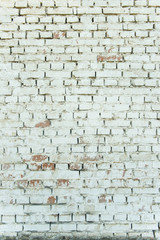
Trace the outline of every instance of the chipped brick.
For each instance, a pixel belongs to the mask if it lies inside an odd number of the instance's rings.
[[[32,160],[36,162],[40,162],[45,160],[49,157],[45,155],[34,155],[32,158]]]
[[[42,169],[45,170],[54,170],[55,168],[55,167],[54,163],[43,163],[42,165]]]
[[[47,121],[37,123],[35,126],[37,128],[45,128],[50,126],[51,124],[52,123],[48,120],[45,120]]]
[[[51,205],[54,204],[55,204],[56,200],[57,199],[53,196],[50,196],[47,201],[47,203]]]
[[[58,179],[57,181],[57,185],[59,186],[66,187],[64,186],[69,186],[69,180],[67,179]]]

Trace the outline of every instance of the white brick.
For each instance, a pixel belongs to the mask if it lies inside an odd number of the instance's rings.
[[[8,232],[6,233],[11,232],[21,232],[22,230],[22,225],[18,224],[2,224],[1,226],[0,224],[0,229],[1,233],[3,233]]]
[[[71,215],[60,215],[59,217],[59,221],[62,222],[70,222],[71,220]]]
[[[34,231],[35,233],[35,231],[40,232],[45,231],[43,232],[48,231],[49,231],[50,228],[49,225],[45,224],[46,225],[39,224],[35,225],[37,224],[33,225],[24,225],[24,230],[27,231],[32,231],[30,232]]]
[[[72,223],[70,223],[66,224],[68,223],[59,225],[61,224],[57,225],[59,224],[52,225],[51,223],[51,230],[54,232],[62,232],[66,233],[67,232],[71,232],[76,230],[76,224]]]

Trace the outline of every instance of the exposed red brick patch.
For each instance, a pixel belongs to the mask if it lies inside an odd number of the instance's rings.
[[[105,196],[104,194],[100,196],[99,199],[99,203],[106,203],[106,194]]]
[[[44,155],[34,155],[32,158],[33,161],[38,162],[44,161],[44,160],[48,158],[48,156]]]
[[[81,170],[82,169],[82,165],[77,163],[73,163],[69,164],[69,169],[72,170]]]
[[[28,181],[26,180],[17,180],[17,186],[20,188],[27,188],[28,184]]]
[[[122,56],[121,55],[117,55],[113,54],[109,56],[103,56],[101,55],[97,56],[97,61],[99,62],[103,62],[108,61],[106,62],[111,61],[122,61]]]
[[[130,179],[134,181],[140,181],[140,179],[138,178],[133,178],[135,179],[131,178],[129,179],[128,177],[129,181]]]
[[[41,180],[34,179],[29,181],[29,186],[32,187],[38,187],[42,185],[42,184]]]
[[[28,159],[24,159],[22,160],[24,163],[29,162],[31,161]]]
[[[11,180],[15,179],[16,176],[6,172],[2,172],[1,174],[0,172],[0,178],[4,180]],[[20,176],[19,174],[18,176]]]
[[[54,163],[43,163],[42,165],[42,169],[45,170],[49,169],[50,170],[54,170],[55,168],[55,167]]]
[[[29,169],[33,171],[39,171],[41,168],[41,164],[34,163],[30,163],[32,164],[29,164]]]
[[[42,169],[45,170],[49,169],[50,170],[54,170],[55,168],[55,167],[54,163],[43,163],[42,165]]]
[[[54,32],[53,34],[53,38],[57,39],[61,37],[59,37],[59,32]]]
[[[45,120],[47,121],[37,123],[35,126],[35,127],[39,128],[43,128],[48,127],[52,124],[51,123],[49,120]]]
[[[104,56],[99,55],[97,58],[97,61],[100,62],[104,62],[106,57]]]
[[[57,185],[60,186],[69,186],[69,180],[67,179],[58,179],[57,181]]]
[[[52,196],[50,196],[47,201],[48,204],[54,204],[56,202],[56,198]]]
[[[122,61],[123,60],[122,56],[117,56],[117,61]]]
[[[53,38],[56,39],[64,38],[65,36],[65,32],[54,32],[53,34]]]

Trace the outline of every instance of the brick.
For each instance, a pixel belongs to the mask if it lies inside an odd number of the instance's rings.
[[[13,215],[18,214],[18,212],[22,214],[23,214],[23,206],[16,206],[12,205],[8,206],[2,206],[1,204],[1,214]]]
[[[51,197],[48,197],[47,203],[50,204],[54,204],[56,202],[56,198],[53,196],[49,196]]]
[[[30,231],[33,232],[31,231],[35,232],[35,231],[39,232],[43,231],[46,232],[44,231],[49,231],[49,225],[47,224],[39,224],[35,225],[37,224],[33,225],[25,224],[24,226],[24,230],[26,231]]]
[[[8,232],[6,233],[11,232],[21,232],[22,230],[22,225],[20,224],[2,224],[0,227],[1,234],[2,233]]]
[[[154,224],[147,224],[147,226],[144,224],[133,224],[133,229],[136,230],[146,231],[154,229],[154,230],[158,230],[158,228],[157,224],[153,223]]]
[[[34,126],[37,128],[42,128],[49,127],[51,124],[52,123],[48,120],[44,120],[46,121],[38,123]]]
[[[27,7],[27,1],[23,0],[24,1],[17,1],[15,4],[16,8],[23,8]]]
[[[160,3],[154,0],[149,0],[149,6],[159,7],[160,5]]]
[[[47,10],[47,14],[52,15],[68,15],[72,14],[72,9],[71,8],[59,7],[57,8],[53,9],[55,8],[50,8]]]
[[[45,170],[54,170],[55,168],[55,167],[54,163],[43,163],[42,165],[42,169]]]
[[[59,232],[71,232],[76,230],[76,224],[72,223],[68,223],[64,224],[58,224],[60,225],[56,224],[56,225],[51,224],[51,231],[56,232],[56,233]]]
[[[36,162],[40,162],[43,161],[49,157],[46,155],[34,155],[33,157],[32,155],[32,160]]]

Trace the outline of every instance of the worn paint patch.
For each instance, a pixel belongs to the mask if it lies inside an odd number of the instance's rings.
[[[29,183],[29,187],[38,187],[42,186],[42,181],[41,180],[33,179],[34,180],[30,180]]]
[[[44,155],[39,155],[41,154],[37,155],[34,155],[32,158],[33,161],[38,162],[44,161],[44,160],[48,158],[48,156]]]
[[[65,32],[54,32],[53,34],[53,38],[56,39],[60,39],[65,37]]]
[[[43,163],[42,165],[42,169],[45,170],[54,170],[55,168],[55,164],[53,163]]]
[[[47,203],[52,205],[53,204],[56,202],[56,198],[54,196],[50,196],[47,201]]]
[[[69,180],[67,179],[58,179],[57,181],[57,185],[60,186],[69,186]]]
[[[51,124],[52,123],[48,120],[45,120],[47,121],[37,123],[35,126],[37,128],[45,128],[50,126]]]

